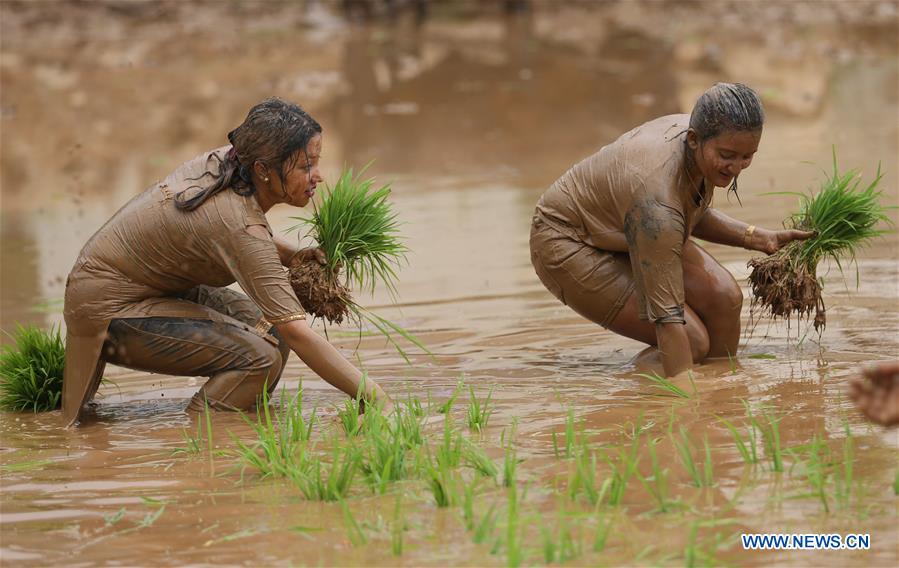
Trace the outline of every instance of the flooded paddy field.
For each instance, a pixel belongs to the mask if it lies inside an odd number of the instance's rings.
[[[344,398],[292,356],[275,397],[292,399],[302,386],[302,422],[292,459],[258,467],[240,458],[240,445],[259,441],[255,416],[215,413],[208,421],[183,413],[188,399],[204,381],[108,368],[93,414],[82,427],[64,430],[60,414],[0,414],[0,560],[5,564],[482,565],[566,563],[573,565],[895,565],[899,559],[897,431],[869,425],[848,400],[847,380],[865,363],[899,357],[899,243],[894,232],[863,251],[844,279],[835,265],[823,271],[829,326],[820,338],[805,323],[751,322],[747,299],[741,350],[735,359],[701,365],[681,396],[652,384],[629,363],[642,345],[600,329],[562,305],[543,288],[529,263],[528,228],[536,200],[566,168],[639,123],[664,114],[688,111],[698,94],[717,80],[746,82],[760,91],[769,113],[759,153],[740,179],[740,200],[716,195],[715,206],[744,221],[774,229],[795,209],[796,197],[764,193],[815,188],[836,149],[841,166],[859,168],[869,180],[881,163],[886,200],[899,204],[899,61],[896,2],[808,4],[674,3],[662,11],[648,3],[546,4],[507,16],[495,4],[433,3],[427,17],[344,14],[328,3],[128,4],[59,3],[54,9],[7,1],[0,5],[0,181],[2,185],[0,327],[9,332],[19,323],[60,326],[64,281],[81,246],[126,200],[188,158],[221,144],[253,103],[274,93],[302,104],[324,127],[324,174],[330,182],[344,164],[363,166],[391,186],[412,254],[400,275],[398,306],[382,293],[359,301],[410,329],[434,354],[430,357],[410,349],[409,365],[378,336],[346,326],[329,330],[330,338],[394,396],[406,419],[402,427],[370,418],[356,435],[346,435]],[[869,550],[744,551],[740,533],[870,534]],[[708,244],[707,249],[746,286],[748,251]],[[286,230],[303,211],[278,206],[268,214],[273,229]],[[472,394],[491,414],[482,428],[471,428]],[[318,469],[323,483],[312,486],[290,472]]]

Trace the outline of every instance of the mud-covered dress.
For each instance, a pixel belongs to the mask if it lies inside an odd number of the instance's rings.
[[[85,245],[67,279],[64,312],[67,331],[62,413],[67,426],[75,422],[97,389],[107,362],[140,370],[174,375],[211,377],[190,403],[200,408],[206,403],[219,408],[240,409],[251,407],[265,385],[273,389],[286,363],[288,349],[272,326],[305,317],[278,256],[268,223],[254,195],[242,196],[226,187],[191,212],[175,208],[175,196],[186,190],[188,196],[214,182],[229,146],[203,154],[181,166],[165,179],[140,193],[119,210]],[[269,238],[259,238],[247,230],[255,224],[265,228]],[[247,295],[225,288],[236,281]]]
[[[682,256],[683,247],[697,223],[710,205],[713,191],[702,184],[694,185],[685,170],[685,140],[689,115],[669,115],[646,123],[624,134],[615,141],[572,167],[547,190],[539,201],[532,223],[530,242],[532,263],[540,279],[550,292],[581,315],[605,327],[611,325],[632,293],[636,292],[640,318],[656,322],[685,322],[684,307],[685,303]]]

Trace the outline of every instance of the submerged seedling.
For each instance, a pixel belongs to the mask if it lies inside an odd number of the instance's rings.
[[[491,388],[485,400],[482,404],[475,395],[473,387],[469,384],[470,400],[468,408],[468,427],[481,433],[486,427],[493,410],[490,405],[493,392],[493,388]]]
[[[685,428],[681,426],[677,437],[671,435],[670,437],[681,463],[690,476],[693,485],[697,487],[708,487],[713,485],[713,468],[710,449],[707,437],[704,438],[704,459],[702,463],[702,471],[693,456],[695,449],[690,442],[689,437]]]
[[[654,373],[640,373],[636,375],[642,377],[650,381],[653,386],[667,395],[687,399],[691,398],[690,394],[677,385],[669,379],[661,376],[653,372]],[[690,375],[691,384],[693,380],[691,372]],[[695,393],[695,383],[693,389]]]

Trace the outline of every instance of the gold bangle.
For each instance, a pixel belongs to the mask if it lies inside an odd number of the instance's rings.
[[[752,237],[756,229],[756,225],[749,225],[746,230],[743,239],[743,248],[749,249],[750,247],[748,245],[749,241]]]

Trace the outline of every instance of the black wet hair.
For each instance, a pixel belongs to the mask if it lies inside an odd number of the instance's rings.
[[[690,117],[689,126],[695,131],[700,142],[708,140],[728,131],[753,131],[762,129],[766,117],[759,95],[751,88],[741,83],[717,83],[702,94],[695,104]]]
[[[321,125],[299,106],[276,97],[271,97],[252,107],[243,123],[228,134],[228,139],[232,146],[221,164],[218,174],[207,172],[201,176],[210,175],[217,176],[212,184],[188,199],[185,191],[176,196],[175,204],[178,209],[189,211],[196,209],[212,196],[225,188],[230,188],[240,195],[252,195],[256,190],[252,182],[252,168],[257,160],[276,172],[283,184],[286,172],[295,165],[301,151],[305,154],[307,146],[311,139],[322,132]]]

